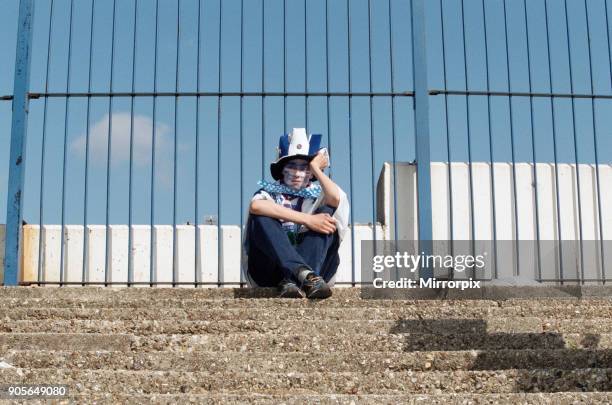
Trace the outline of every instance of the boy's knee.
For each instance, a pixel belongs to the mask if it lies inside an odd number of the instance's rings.
[[[254,225],[259,226],[267,226],[271,224],[278,223],[280,223],[277,219],[270,217],[262,215],[251,214],[251,220]]]

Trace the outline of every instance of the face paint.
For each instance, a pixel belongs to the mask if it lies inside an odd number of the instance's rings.
[[[289,162],[284,166],[282,171],[283,177],[283,183],[289,187],[296,189],[300,189],[306,187],[311,179],[311,175],[308,161],[301,159],[297,159]]]

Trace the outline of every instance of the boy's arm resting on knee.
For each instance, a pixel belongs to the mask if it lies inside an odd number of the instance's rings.
[[[302,225],[306,225],[310,215],[308,214],[293,210],[289,208],[281,206],[273,201],[260,199],[262,200],[253,200],[250,204],[249,209],[249,213],[256,215],[261,215],[292,222]]]
[[[312,230],[321,233],[330,234],[336,231],[336,220],[328,214],[310,214],[297,211],[281,206],[270,200],[254,200],[250,203],[249,210],[250,214],[266,216],[292,222],[303,225]]]

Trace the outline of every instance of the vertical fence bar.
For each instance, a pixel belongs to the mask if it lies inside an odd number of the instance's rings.
[[[108,113],[109,114],[108,121],[107,145],[106,188],[106,201],[105,242],[105,264],[104,268],[105,280],[105,286],[109,286],[107,283],[111,281],[111,275],[109,272],[109,257],[111,232],[109,232],[110,224],[110,183],[111,171],[112,149],[112,133],[113,111],[113,84],[114,62],[115,38],[116,12],[116,0],[113,0],[112,17],[111,49],[110,72],[109,90],[110,96],[109,95]]]
[[[20,0],[14,81],[13,111],[12,120],[7,203],[4,281],[4,285],[13,286],[18,284],[20,265],[19,261],[21,232],[24,181],[25,169],[25,148],[27,132],[28,110],[28,96],[30,76],[32,36],[32,29],[34,14],[34,7],[33,0]]]
[[[304,83],[305,83],[304,87],[305,97],[305,126],[306,132],[308,135],[308,103],[309,99],[308,94],[308,59],[307,36],[307,2],[308,1],[304,0],[304,55],[305,76]]]
[[[349,124],[348,128],[349,142],[349,173],[350,195],[351,202],[353,199],[353,191],[354,187],[353,183],[352,146],[352,97],[351,93],[352,89],[351,78],[351,42],[350,19],[350,0],[347,0],[347,51],[348,61],[347,65],[348,81],[348,88],[349,92],[348,101],[348,118]],[[355,260],[355,236],[354,215],[351,209],[350,215],[351,229],[351,285],[355,286],[356,277]]]
[[[63,148],[62,173],[62,185],[61,216],[60,251],[60,287],[65,278],[65,239],[64,235],[65,231],[65,212],[66,198],[65,194],[66,184],[66,167],[67,149],[68,125],[70,101],[70,97],[68,95],[65,99],[64,131]],[[67,65],[66,88],[66,93],[69,93],[70,82],[72,47],[73,21],[73,12],[74,0],[70,0],[69,28],[68,46]]]
[[[44,169],[46,160],[45,157],[46,135],[48,104],[48,98],[45,97],[43,109],[42,135],[41,144],[41,155],[40,178],[39,223],[38,250],[37,279],[39,282],[43,279],[42,266],[42,261],[43,257],[42,252],[42,233],[44,213],[44,197],[45,173]],[[50,59],[51,55],[51,43],[53,23],[53,8],[54,1],[51,0],[50,5],[49,26],[47,42],[47,54],[45,80],[45,92],[48,92]],[[92,7],[92,15],[93,13],[93,5]]]
[[[515,150],[514,133],[513,110],[513,97],[511,94],[508,101],[509,103],[509,123],[511,147],[512,171],[512,194],[514,202],[514,220],[516,253],[515,257],[517,262],[515,276],[519,276],[520,250],[518,246],[518,242],[520,239],[518,221],[518,204],[517,197],[516,174],[516,165]],[[512,86],[511,69],[509,59],[509,43],[508,38],[509,34],[507,20],[507,1],[503,0],[503,17],[504,23],[506,60],[507,72],[507,80],[508,92],[511,92]]]
[[[128,282],[127,286],[129,287],[133,281],[133,228],[133,186],[133,160],[134,138],[134,96],[132,96],[130,102],[130,125],[129,168],[128,191]],[[132,93],[135,93],[135,77],[137,38],[137,26],[138,4],[138,0],[134,0],[134,27],[132,57],[132,72],[131,83]]]
[[[449,95],[444,94],[445,133],[446,137],[447,170],[448,184],[449,220],[450,255],[454,255],[454,221],[453,186],[452,167],[451,144],[449,123],[448,102]],[[441,31],[442,53],[442,61],[443,73],[444,89],[448,89],[448,76],[446,66],[446,38],[444,24],[444,5],[442,0],[440,0],[440,17]],[[449,278],[454,278],[454,272],[450,272]]]
[[[328,9],[329,5],[328,0],[325,0],[325,40],[326,70],[326,74],[325,78],[326,82],[326,92],[330,92],[329,85],[329,62],[330,58],[329,47],[329,15]],[[327,146],[329,151],[329,155],[332,156],[331,132],[330,101],[330,97],[327,93],[326,100],[326,107],[327,129]],[[329,176],[331,180],[333,175],[332,169],[330,164],[329,171]]]
[[[473,174],[473,170],[471,146],[470,106],[469,94],[465,96],[466,107],[467,139],[468,152],[469,190],[470,199],[471,239],[470,244],[472,256],[476,257],[475,248],[475,242],[476,238],[475,234],[476,230],[475,223],[475,219],[476,213],[474,209]],[[465,87],[466,93],[469,89],[469,84],[467,60],[466,30],[465,25],[464,0],[461,0],[461,12],[462,34],[462,39],[464,62],[464,67]],[[477,278],[475,267],[472,270],[474,280]]]
[[[398,215],[397,192],[397,167],[396,144],[395,115],[395,96],[391,96],[391,121],[392,139],[393,179],[393,204],[394,208],[393,217],[393,222],[394,232],[393,239],[395,244],[394,247],[394,251],[398,252]],[[388,10],[389,28],[388,32],[389,36],[389,49],[390,71],[390,89],[393,94],[395,91],[395,86],[394,75],[395,71],[393,61],[393,42],[392,7],[392,0],[388,0]],[[391,224],[385,224],[388,226]]]
[[[176,230],[177,224],[177,160],[178,138],[178,94],[174,98],[174,123],[173,168],[173,232],[172,245],[173,249],[172,258],[172,286],[175,287],[178,280],[177,251],[177,234]],[[175,93],[178,93],[179,83],[180,44],[180,21],[181,1],[178,0],[177,7],[176,45],[175,76]]]
[[[156,119],[157,107],[157,72],[158,50],[159,13],[159,0],[156,0],[155,15],[154,55],[153,74],[153,84],[154,90],[152,110],[152,124],[151,161],[151,189],[150,202],[151,206],[150,213],[150,283],[151,288],[156,282],[156,265],[155,261],[156,257],[156,241],[154,225],[155,207],[155,201],[154,197],[155,189],[155,158],[157,123]]]
[[[218,287],[221,287],[224,281],[224,271],[223,267],[224,263],[222,259],[222,252],[223,244],[221,228],[221,184],[220,180],[221,164],[221,127],[222,105],[222,95],[220,94],[217,99],[217,144],[218,148],[217,165],[217,231],[218,241],[217,245],[218,259],[218,278],[217,276]],[[223,1],[219,0],[219,31],[218,62],[218,90],[221,94],[222,88],[222,5]]]
[[[534,184],[535,210],[536,227],[537,253],[537,264],[538,262],[537,275],[538,279],[542,280],[541,255],[541,245],[540,226],[538,189],[539,185],[537,169],[537,165],[534,126],[533,96],[529,96],[530,112],[530,126],[532,149],[532,173],[535,185]],[[524,18],[526,34],[527,60],[528,78],[529,92],[533,92],[533,87],[531,69],[531,63],[529,35],[528,13],[527,10],[527,0],[523,0],[524,12]]]
[[[244,209],[244,184],[243,161],[244,152],[243,137],[243,107],[244,97],[241,93],[240,99],[239,120],[240,118],[239,126],[240,162],[239,166],[240,174],[240,240],[242,244],[244,229],[243,219]],[[241,9],[240,20],[240,42],[241,46],[240,59],[240,92],[243,93],[244,89],[243,72],[244,50],[244,0],[240,0]],[[240,271],[239,275],[240,281],[239,286],[241,289],[244,285],[244,275],[242,271]]]
[[[579,233],[579,242],[580,250],[579,254],[580,258],[580,279],[582,284],[584,284],[584,261],[583,238],[583,224],[582,215],[581,192],[581,187],[578,156],[578,147],[576,130],[575,105],[575,99],[571,98],[572,114],[572,123],[573,137],[577,188],[578,223]],[[570,93],[574,94],[572,59],[572,55],[570,43],[570,30],[567,6],[567,0],[564,0],[564,4],[566,31],[566,36],[568,55],[568,61],[570,81]]]
[[[370,143],[371,165],[371,177],[372,175],[371,184],[372,190],[371,194],[372,206],[372,234],[374,242],[374,253],[376,256],[376,244],[377,236],[376,232],[377,228],[376,207],[376,189],[375,166],[375,153],[373,107],[373,96],[370,94],[369,99],[370,127]],[[371,0],[368,0],[368,49],[369,61],[368,66],[369,88],[370,93],[373,91],[372,86],[372,49],[371,6]]]
[[[89,155],[90,133],[91,96],[89,94],[87,98],[86,119],[85,148],[84,185],[84,201],[83,224],[83,247],[82,280],[82,286],[84,286],[88,278],[87,269],[88,271],[88,251],[89,241],[87,227],[88,201],[88,191]],[[95,0],[92,1],[90,20],[89,58],[88,65],[88,93],[91,93],[93,45],[94,21]],[[39,245],[39,256],[42,248]],[[41,280],[41,276],[39,274],[39,280]],[[45,97],[45,104],[47,99]]]
[[[415,126],[417,173],[418,213],[419,251],[426,255],[432,254],[432,218],[430,141],[429,120],[429,110],[427,70],[426,35],[425,6],[425,0],[412,0],[411,5],[413,56],[413,67],[415,95]],[[426,264],[420,267],[419,278],[433,278],[433,270]]]
[[[197,287],[202,285],[198,284],[202,282],[200,270],[198,271],[201,258],[199,218],[199,166],[200,144],[199,122],[200,110],[200,96],[196,96],[196,103],[195,138],[195,187],[194,200],[195,217],[194,221],[195,227],[195,244],[194,279]],[[198,0],[197,37],[197,51],[196,74],[196,91],[200,92],[200,63],[201,59],[200,50],[201,26],[201,0]]]
[[[262,96],[261,101],[261,137],[262,135],[261,144],[261,156],[262,160],[261,169],[261,179],[264,180],[265,178],[265,111],[265,102],[266,98],[265,93],[265,0],[261,0],[261,22],[262,26],[261,31],[262,54],[261,87]]]
[[[285,93],[283,97],[283,133],[289,133],[290,131],[287,126],[287,104],[288,100],[287,89],[287,39],[286,35],[287,17],[286,13],[287,5],[287,0],[283,0],[283,92]],[[291,129],[292,131],[293,124]]]
[[[489,146],[489,153],[490,159],[489,172],[491,193],[492,221],[492,227],[494,262],[494,270],[492,274],[492,278],[497,278],[498,272],[498,260],[497,237],[496,203],[495,184],[494,178],[495,172],[494,162],[493,143],[491,117],[491,96],[487,94],[487,107]],[[488,47],[487,24],[485,0],[482,0],[482,7],[484,30],[484,45],[485,59],[486,89],[488,93],[490,90],[490,73]]]
[[[558,171],[558,161],[556,139],[555,112],[555,106],[554,99],[550,98],[551,110],[552,130],[555,180],[556,204],[556,218],[558,238],[559,254],[559,279],[561,284],[563,284],[563,276],[564,272],[563,261],[563,246],[560,210],[559,174]],[[547,46],[547,56],[550,92],[554,91],[552,71],[550,40],[549,20],[548,15],[548,0],[544,0],[545,18],[545,23],[547,38],[546,44]]]

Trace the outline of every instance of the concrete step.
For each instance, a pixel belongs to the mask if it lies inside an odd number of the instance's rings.
[[[605,349],[612,348],[612,335],[538,333],[510,334],[505,333],[483,334],[457,334],[453,335],[421,334],[404,335],[394,334],[383,335],[355,334],[350,336],[302,335],[281,335],[277,333],[237,333],[239,334],[213,335],[173,335],[135,336],[131,347],[146,350],[185,350],[185,347],[191,347],[195,350],[236,351],[250,352],[255,351],[280,352],[292,352],[316,349],[325,352],[347,351],[351,352],[364,351],[444,351],[451,350],[552,349],[570,348],[574,349],[589,348]]]
[[[97,350],[112,351],[211,351],[268,352],[273,353],[321,351],[326,353],[333,352],[398,352],[425,351],[488,350],[563,349],[612,349],[612,334],[570,333],[535,333],[449,334],[445,335],[420,333],[416,334],[387,334],[383,335],[357,334],[347,336],[335,335],[289,335],[276,333],[242,332],[243,333],[211,334],[146,335],[82,333],[0,333],[0,350],[54,350],[93,351]]]
[[[153,403],[173,405],[179,403],[215,404],[245,404],[266,405],[287,404],[351,405],[364,403],[384,405],[408,404],[430,405],[501,404],[570,405],[603,403],[612,403],[612,393],[598,392],[561,392],[557,393],[520,393],[498,394],[446,394],[442,393],[429,395],[423,394],[393,394],[383,395],[369,394],[359,395],[331,394],[269,395],[252,393],[236,394],[228,393],[212,394],[152,394],[148,395],[138,394],[118,394],[114,395],[94,394],[89,394],[81,396],[73,396],[60,400],[56,400],[56,404],[90,403],[114,405],[118,403],[124,403],[148,405]],[[28,400],[27,404],[48,404],[49,402],[42,400]]]
[[[537,317],[561,319],[575,319],[612,318],[612,305],[571,305],[565,306],[543,305],[526,307],[514,306],[510,307],[502,306],[489,307],[441,306],[405,305],[400,302],[398,307],[340,307],[318,306],[310,308],[300,307],[279,307],[271,311],[268,307],[252,306],[217,308],[213,307],[201,308],[196,307],[188,308],[133,308],[128,311],[124,308],[89,308],[71,307],[57,308],[53,307],[31,308],[0,308],[0,319],[11,320],[65,319],[108,320],[166,319],[179,320],[213,320],[217,321],[238,319],[251,320],[381,320],[454,318],[456,319],[508,317]]]
[[[341,308],[348,307],[371,308],[391,308],[419,306],[432,308],[452,306],[456,308],[491,308],[500,306],[496,301],[464,300],[455,301],[387,300],[361,299],[357,298],[343,299],[336,297],[323,300],[265,298],[226,298],[213,299],[209,298],[162,298],[152,294],[142,298],[124,297],[120,296],[114,297],[73,297],[51,296],[39,298],[9,298],[0,296],[0,309],[23,308],[123,308],[127,309],[142,308],[154,309],[159,308],[202,309],[215,308],[246,308],[255,307],[263,309],[272,308]],[[607,301],[595,300],[566,300],[572,302],[586,302],[590,305],[597,306],[606,305]],[[541,304],[535,303],[531,306],[537,306]],[[527,301],[526,306],[532,301]]]
[[[161,287],[150,288],[84,287],[33,287],[1,287],[1,296],[9,298],[30,298],[57,297],[83,299],[95,297],[118,297],[140,299],[153,296],[163,299],[168,298],[201,299],[268,298],[276,297],[278,292],[273,288],[260,288],[256,289],[242,288],[183,288]],[[496,300],[515,299],[511,297],[531,298],[546,297],[546,299],[571,299],[584,298],[609,299],[612,295],[612,286],[550,286],[534,287],[512,286],[507,287],[495,286],[485,286],[475,300]],[[339,300],[372,297],[372,289],[364,288],[334,288],[334,298]],[[415,297],[429,295],[420,293],[432,289],[414,289]],[[398,294],[398,295],[406,298],[407,294]]]
[[[135,340],[134,335],[120,334],[109,335],[105,334],[51,333],[0,333],[0,354],[9,350],[63,350],[67,348],[76,351],[93,351],[97,350],[120,351],[128,352]]]
[[[7,365],[19,368],[98,369],[131,370],[186,371],[203,371],[219,373],[252,372],[264,373],[277,372],[323,372],[327,371],[342,372],[358,371],[364,373],[391,371],[409,371],[487,370],[549,368],[563,369],[586,368],[603,368],[612,366],[612,350],[556,349],[554,350],[504,350],[486,351],[480,350],[458,351],[404,352],[333,352],[318,356],[306,351],[298,353],[276,353],[254,352],[246,355],[242,352],[140,352],[134,353],[103,351],[44,351],[12,350],[1,353],[0,360]]]
[[[75,333],[124,333],[142,335],[169,334],[191,334],[255,332],[264,333],[273,332],[292,335],[315,335],[344,336],[362,333],[381,335],[388,334],[440,334],[445,335],[463,333],[480,334],[507,333],[580,333],[587,330],[593,334],[612,334],[612,318],[565,320],[534,318],[504,318],[494,317],[481,319],[408,319],[394,321],[380,320],[244,320],[197,321],[183,320],[81,320],[46,319],[40,320],[0,320],[0,332],[30,333],[37,332],[61,333],[68,331]]]
[[[514,369],[499,371],[421,371],[376,372],[367,374],[354,372],[264,373],[243,372],[231,373],[220,373],[169,371],[82,370],[60,369],[8,369],[0,372],[0,385],[15,384],[66,384],[71,387],[73,394],[100,393],[114,394],[119,393],[147,394],[154,393],[180,394],[189,393],[196,394],[238,390],[261,393],[277,393],[288,390],[296,394],[376,394],[409,393],[435,394],[439,392],[454,393],[464,392],[477,393],[552,392],[583,391],[612,391],[612,369],[581,369],[569,370],[547,369]]]
[[[50,308],[135,309],[157,309],[170,308],[191,310],[192,309],[236,309],[240,308],[283,309],[346,308],[414,308],[451,308],[455,311],[464,308],[471,310],[479,309],[512,308],[522,308],[527,311],[536,311],[539,307],[549,308],[558,307],[567,310],[590,311],[609,311],[612,306],[612,300],[606,299],[552,299],[503,301],[481,300],[387,300],[334,297],[324,300],[290,299],[268,298],[221,298],[217,299],[205,298],[167,298],[157,297],[154,293],[154,288],[148,295],[140,298],[118,296],[91,296],[87,295],[70,297],[50,296],[39,298],[17,297],[11,298],[0,295],[0,310],[7,310],[15,308]],[[189,291],[199,291],[193,289],[189,290],[183,289]]]

